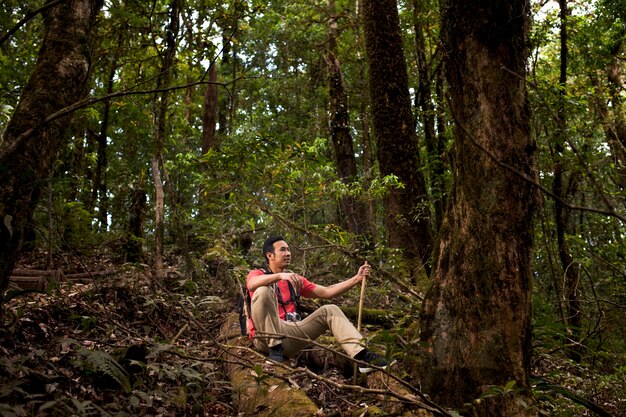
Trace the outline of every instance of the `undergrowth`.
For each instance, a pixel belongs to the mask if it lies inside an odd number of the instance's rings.
[[[220,354],[211,341],[210,334],[217,334],[223,315],[231,305],[220,298],[197,291],[192,295],[180,287],[175,275],[168,283],[174,291],[164,287],[154,288],[149,278],[134,271],[128,271],[111,279],[92,285],[66,285],[52,289],[47,293],[29,293],[14,298],[4,306],[0,329],[0,413],[3,417],[44,415],[59,416],[232,415],[228,386],[218,364]]]
[[[157,286],[141,265],[134,265],[112,277],[87,284],[52,286],[45,292],[26,292],[18,294],[5,304],[0,317],[0,417],[40,416],[151,416],[155,415],[202,416],[238,415],[232,404],[230,383],[222,371],[220,350],[213,341],[226,317],[234,311],[235,281],[227,277],[203,281],[188,278],[177,272],[170,273],[165,281]],[[626,415],[626,345],[618,340],[587,347],[580,362],[571,360],[563,348],[563,329],[540,322],[536,325],[533,352],[533,386],[541,416],[564,417],[603,415]],[[407,379],[418,332],[415,321],[407,316],[399,319],[390,313],[389,319],[395,322],[388,330],[368,331],[368,341],[406,365],[397,373]],[[351,398],[310,381],[299,381],[313,392],[319,390],[318,401],[327,405],[330,397],[344,399],[343,407],[350,407]],[[383,289],[375,294],[381,305],[388,305],[393,296]],[[599,406],[606,414],[593,413],[593,406]],[[420,381],[409,381],[418,387]]]

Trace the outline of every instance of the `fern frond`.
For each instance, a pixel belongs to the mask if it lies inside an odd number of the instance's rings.
[[[118,361],[107,352],[94,350],[95,351],[83,350],[82,354],[85,355],[86,362],[92,366],[94,370],[99,371],[107,375],[116,381],[127,393],[132,391],[129,374],[118,362]]]

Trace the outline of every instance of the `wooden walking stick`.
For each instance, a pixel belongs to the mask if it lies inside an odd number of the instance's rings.
[[[357,329],[359,332],[361,331],[362,315],[366,282],[366,276],[364,275],[361,283],[361,287],[359,303],[357,321]],[[353,372],[353,384],[356,385],[357,379],[357,365],[355,362]],[[367,261],[365,261],[365,265],[369,265]]]
[[[362,280],[361,287],[360,297],[358,311],[357,325],[357,329],[360,333],[361,328],[362,316],[362,311],[364,302],[364,298],[366,281],[366,276],[364,276]],[[365,261],[365,265],[369,265],[367,261]]]

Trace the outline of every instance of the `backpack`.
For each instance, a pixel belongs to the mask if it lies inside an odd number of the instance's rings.
[[[239,319],[240,329],[242,336],[248,336],[248,321],[251,316],[251,300],[250,293],[247,287],[246,283],[240,285],[240,293],[237,297],[237,310],[239,314]],[[274,286],[277,296],[277,301],[282,306],[286,314],[286,305],[294,302],[296,311],[298,313],[300,309],[300,294],[295,292],[295,290],[290,281],[288,285],[290,293],[290,299],[286,302],[283,301],[282,294],[278,289],[278,287],[275,282]],[[272,272],[268,269],[262,268],[264,274],[271,274]]]

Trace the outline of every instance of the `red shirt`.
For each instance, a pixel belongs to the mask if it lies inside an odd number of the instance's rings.
[[[276,283],[281,294],[283,303],[289,303],[284,305],[279,305],[279,317],[284,321],[286,313],[292,313],[296,312],[295,300],[291,300],[291,294],[289,288],[288,281],[281,280]],[[300,293],[301,297],[313,297],[313,292],[317,285],[302,277],[302,287]],[[249,290],[249,285],[250,281],[261,275],[265,275],[265,273],[262,269],[250,270],[246,282]],[[250,338],[254,337],[255,331],[254,325],[251,318],[248,322],[248,333]],[[255,291],[250,291],[250,300],[253,296]]]

